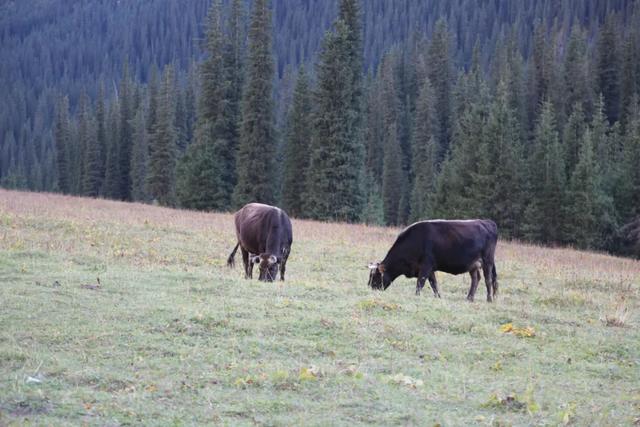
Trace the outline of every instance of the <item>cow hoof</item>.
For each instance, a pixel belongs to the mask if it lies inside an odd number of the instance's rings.
[[[416,296],[420,296],[421,293],[420,290],[416,290],[415,294]]]
[[[472,303],[474,302],[474,298],[472,297],[467,297],[467,299],[466,297],[467,301]]]
[[[488,296],[490,297],[487,297],[487,302],[492,303],[493,301],[492,297]]]

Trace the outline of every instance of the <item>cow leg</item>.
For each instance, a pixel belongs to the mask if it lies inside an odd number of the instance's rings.
[[[435,280],[435,275],[432,268],[429,264],[425,264],[420,268],[417,281],[416,291],[416,295],[419,296],[424,285],[426,280],[428,279],[432,288],[434,292],[435,296],[440,297],[437,288],[437,283]]]
[[[469,273],[471,277],[471,285],[467,296],[467,300],[471,302],[475,301],[474,300],[474,297],[481,277],[480,274],[480,269],[474,269],[469,272]]]
[[[289,247],[283,251],[283,255],[282,260],[280,264],[280,277],[281,281],[285,281],[285,276],[286,264],[290,251]]]
[[[436,272],[432,271],[428,278],[435,297],[440,298],[441,298],[440,294],[439,293],[438,286],[436,278],[435,273]]]
[[[496,271],[495,264],[493,264],[492,273],[493,296],[495,300],[497,295],[498,291],[497,272]]]
[[[493,300],[492,294],[493,288],[493,279],[492,281],[493,273],[493,262],[483,260],[482,268],[484,275],[485,284],[487,289],[487,302],[492,302]]]
[[[249,279],[252,278],[252,274],[253,264],[250,262],[249,257],[249,252],[245,250],[245,249],[241,247],[241,251],[242,255],[243,263],[245,270],[245,279]]]
[[[420,277],[418,277],[417,281],[415,294],[416,296],[420,296],[422,288],[424,287],[425,282],[427,278],[422,276]]]

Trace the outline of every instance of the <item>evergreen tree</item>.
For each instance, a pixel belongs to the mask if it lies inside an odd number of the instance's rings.
[[[616,203],[622,224],[626,224],[640,216],[640,110],[640,106],[637,95],[632,102],[636,106],[631,112],[623,144],[623,150],[621,154],[620,169],[621,169],[618,184],[616,189],[617,197]]]
[[[235,163],[237,132],[236,112],[238,94],[234,92],[233,85],[237,78],[233,73],[233,67],[238,67],[237,63],[229,59],[234,53],[233,49],[225,51],[221,21],[221,4],[216,0],[209,11],[209,24],[207,35],[207,48],[209,55],[201,67],[202,93],[200,99],[196,129],[196,142],[188,148],[187,156],[181,160],[177,173],[178,177],[178,197],[182,206],[205,210],[225,210],[230,207],[235,177]]]
[[[56,153],[58,190],[65,194],[69,193],[71,189],[71,180],[69,166],[69,149],[71,142],[71,134],[69,116],[68,117],[69,104],[68,97],[62,97],[58,103],[56,114],[56,119],[54,133]]]
[[[640,32],[637,28],[632,33],[628,35],[623,48],[622,68],[620,81],[621,89],[621,121],[624,127],[628,123],[630,114],[632,114],[635,107],[633,103],[634,96],[640,95],[640,53],[637,41],[640,36]]]
[[[186,93],[180,88],[175,88],[175,106],[174,123],[173,125],[176,132],[176,140],[177,156],[180,157],[184,154],[189,143],[187,139],[187,118]],[[135,135],[133,144],[135,150]],[[135,115],[133,120],[135,123]],[[133,131],[135,133],[135,125]]]
[[[565,116],[569,117],[576,108],[578,104],[587,114],[591,112],[592,102],[592,85],[589,75],[590,72],[587,55],[587,44],[584,32],[579,26],[575,25],[572,29],[563,65],[564,103]]]
[[[535,119],[538,115],[543,102],[550,98],[549,93],[553,71],[553,60],[552,53],[547,35],[547,24],[544,22],[538,22],[535,27],[533,37],[533,48],[532,55],[530,59],[529,78],[529,129],[535,124]]]
[[[349,115],[350,119],[349,128],[349,138],[359,154],[363,154],[364,144],[362,140],[364,133],[363,129],[364,117],[363,109],[362,105],[364,92],[363,87],[363,62],[362,21],[360,5],[360,0],[340,0],[338,19],[344,23],[348,32],[346,50],[347,48],[350,73],[351,85],[350,108]],[[357,198],[357,209],[361,209],[364,202],[363,187],[364,171],[360,164],[358,164],[358,175],[354,178],[356,182],[353,183],[355,192],[353,197]]]
[[[106,127],[106,117],[105,94],[104,84],[102,82],[99,87],[95,113],[95,125],[96,129],[95,140],[88,145],[85,160],[85,171],[83,187],[84,194],[93,197],[100,196],[103,184],[105,171],[107,134]]]
[[[428,55],[429,65],[428,77],[433,87],[435,102],[435,112],[434,135],[437,144],[438,164],[445,158],[445,154],[448,152],[452,126],[451,111],[451,80],[452,74],[449,50],[449,46],[450,42],[448,29],[445,21],[441,19],[437,22],[431,42],[428,49]]]
[[[120,199],[120,179],[121,175],[120,170],[120,155],[119,150],[120,146],[119,127],[119,106],[118,102],[113,102],[110,106],[107,121],[107,149],[105,175],[103,190],[102,192],[105,197],[113,199]]]
[[[372,225],[379,225],[377,226],[385,225],[384,212],[384,203],[380,187],[371,174],[368,174],[366,181],[367,185],[367,201],[361,219],[365,224]]]
[[[497,92],[491,107],[486,127],[485,141],[488,145],[487,156],[486,158],[490,165],[489,179],[487,185],[484,189],[480,188],[476,191],[485,191],[488,195],[488,205],[484,214],[492,218],[499,225],[502,235],[506,237],[520,237],[521,220],[524,208],[524,183],[525,177],[523,173],[524,165],[524,158],[520,134],[521,126],[517,118],[516,113],[510,106],[508,88],[508,75],[504,77],[498,84]]]
[[[397,144],[399,148],[400,162],[402,181],[405,185],[397,186],[396,191],[399,199],[398,205],[393,208],[393,224],[403,224],[408,220],[411,189],[408,183],[411,162],[410,135],[408,112],[409,107],[405,103],[406,99],[403,88],[403,67],[400,52],[393,50],[383,58],[379,73],[382,89],[381,98],[384,130],[383,152],[388,153],[387,143]],[[384,190],[384,169],[383,171],[383,192]]]
[[[565,235],[565,220],[566,184],[564,158],[556,128],[554,112],[551,103],[548,101],[543,104],[538,124],[536,125],[533,152],[529,162],[529,180],[531,187],[529,195],[528,193],[529,203],[525,212],[525,223],[524,230],[525,236],[529,239],[546,243],[562,242]]]
[[[131,176],[130,169],[133,140],[132,120],[134,113],[134,106],[133,87],[129,71],[129,63],[125,62],[121,81],[118,93],[119,103],[119,142],[118,146],[120,183],[118,198],[124,200],[131,200]]]
[[[378,190],[382,182],[383,148],[383,143],[385,135],[384,113],[383,110],[381,83],[379,78],[374,80],[370,79],[367,85],[365,120],[366,124],[365,129],[366,135],[365,139],[366,147],[366,167],[369,192],[371,192],[373,183]]]
[[[96,123],[91,118],[88,109],[87,100],[81,103],[80,110],[79,135],[79,139],[84,150],[84,154],[79,166],[83,168],[81,186],[81,194],[91,197],[97,197],[100,191],[101,175],[103,166],[101,163],[101,149],[99,145],[99,140],[97,136],[97,130]]]
[[[504,70],[501,70],[501,78],[496,79],[499,81],[502,79],[506,81],[508,88],[509,106],[515,115],[515,119],[519,124],[519,129],[520,133],[519,138],[522,144],[528,139],[526,85],[524,63],[523,57],[517,45],[517,37],[514,32],[509,40],[509,44],[507,48],[507,62]]]
[[[246,36],[244,17],[245,13],[244,8],[244,4],[242,0],[232,0],[228,31],[228,42],[226,45],[224,59],[227,78],[229,82],[227,89],[226,97],[228,105],[224,112],[226,115],[227,138],[229,139],[229,147],[233,154],[232,158],[230,159],[232,167],[230,175],[232,179],[230,184],[235,185],[236,181],[235,160],[235,152],[237,151],[239,143],[239,131],[242,117],[241,113],[242,95],[245,68],[244,63],[244,55],[245,47],[244,43]]]
[[[140,106],[135,115],[133,122],[133,144],[130,170],[131,170],[132,199],[135,201],[148,202],[150,199],[147,189],[147,176],[149,164],[149,152],[148,141],[149,137],[147,133],[144,109]]]
[[[604,95],[600,94],[594,106],[594,114],[590,126],[591,135],[595,153],[599,168],[603,173],[609,175],[613,168],[612,162],[614,161],[615,153],[608,135],[609,128],[605,111]],[[610,182],[610,179],[605,178],[605,182]]]
[[[359,219],[364,206],[364,189],[362,183],[362,160],[364,156],[364,148],[359,139],[353,138],[354,120],[352,115],[353,83],[347,77],[351,75],[350,44],[350,29],[339,19],[334,26],[334,30],[326,34],[317,70],[318,82],[314,98],[316,111],[312,141],[310,166],[307,178],[306,210],[311,217],[318,219],[355,221]]]
[[[433,135],[433,129],[435,117],[433,88],[427,78],[422,87],[417,102],[415,124],[415,134],[413,140],[413,170],[414,176],[411,203],[411,220],[416,221],[427,218],[431,215],[429,200],[435,188],[437,148],[435,139]]]
[[[382,189],[382,195],[384,211],[384,217],[386,225],[398,225],[402,222],[400,214],[402,193],[400,189],[407,186],[406,178],[402,166],[402,156],[397,134],[397,127],[394,122],[387,129],[388,134],[384,146],[383,176]]]
[[[309,154],[312,124],[311,115],[311,96],[308,78],[302,66],[299,72],[293,97],[293,101],[288,118],[288,129],[285,143],[282,200],[282,206],[291,216],[305,216],[303,196],[306,192],[305,186],[306,180],[305,178],[309,164]]]
[[[599,181],[599,172],[597,163],[594,157],[594,152],[590,130],[588,129],[583,135],[578,162],[571,177],[567,201],[568,213],[571,219],[567,224],[567,241],[576,245],[581,248],[586,248],[598,245],[600,239],[599,230],[600,211],[603,204],[605,195],[601,192],[602,188]]]
[[[582,107],[580,103],[576,103],[564,127],[563,134],[563,141],[566,172],[567,179],[570,179],[578,162],[580,148],[583,143],[584,133],[586,129],[585,119]]]
[[[597,62],[596,66],[597,88],[598,92],[603,94],[605,105],[605,113],[611,125],[620,119],[620,64],[616,31],[617,21],[613,15],[609,15],[601,29],[599,35],[597,47]]]
[[[275,146],[274,111],[272,95],[272,86],[274,67],[271,46],[271,13],[266,0],[256,0],[253,5],[249,35],[249,43],[245,85],[243,95],[242,120],[237,161],[237,183],[233,195],[234,205],[239,206],[249,202],[260,202],[271,204],[275,202],[275,175],[274,168]]]
[[[175,204],[175,181],[176,149],[176,134],[173,126],[175,113],[173,87],[174,89],[174,72],[170,65],[165,70],[158,101],[157,123],[153,133],[149,140],[149,162],[147,178],[147,187],[150,197],[159,204],[171,206]]]
[[[148,102],[149,103],[146,121],[147,127],[147,134],[151,135],[153,132],[157,124],[158,105],[157,105],[160,83],[158,74],[159,74],[157,67],[154,65],[151,69],[147,92]]]
[[[435,198],[439,201],[433,203],[434,215],[447,218],[465,218],[480,217],[487,214],[489,193],[487,189],[490,181],[490,162],[487,142],[484,136],[488,113],[489,99],[488,88],[481,74],[479,63],[476,61],[470,72],[461,79],[458,98],[458,102],[461,106],[453,135],[451,153],[450,157],[437,182]]]

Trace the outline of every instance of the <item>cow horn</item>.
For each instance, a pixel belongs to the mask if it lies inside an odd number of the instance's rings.
[[[372,270],[377,269],[378,267],[378,263],[370,263],[369,265],[368,263],[368,268]]]

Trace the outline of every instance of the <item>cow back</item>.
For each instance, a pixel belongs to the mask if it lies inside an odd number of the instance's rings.
[[[285,212],[276,207],[257,203],[247,204],[235,214],[236,235],[242,247],[249,252],[256,254],[268,253],[280,257],[282,253],[283,246],[290,246],[292,241],[292,228],[290,220]]]

